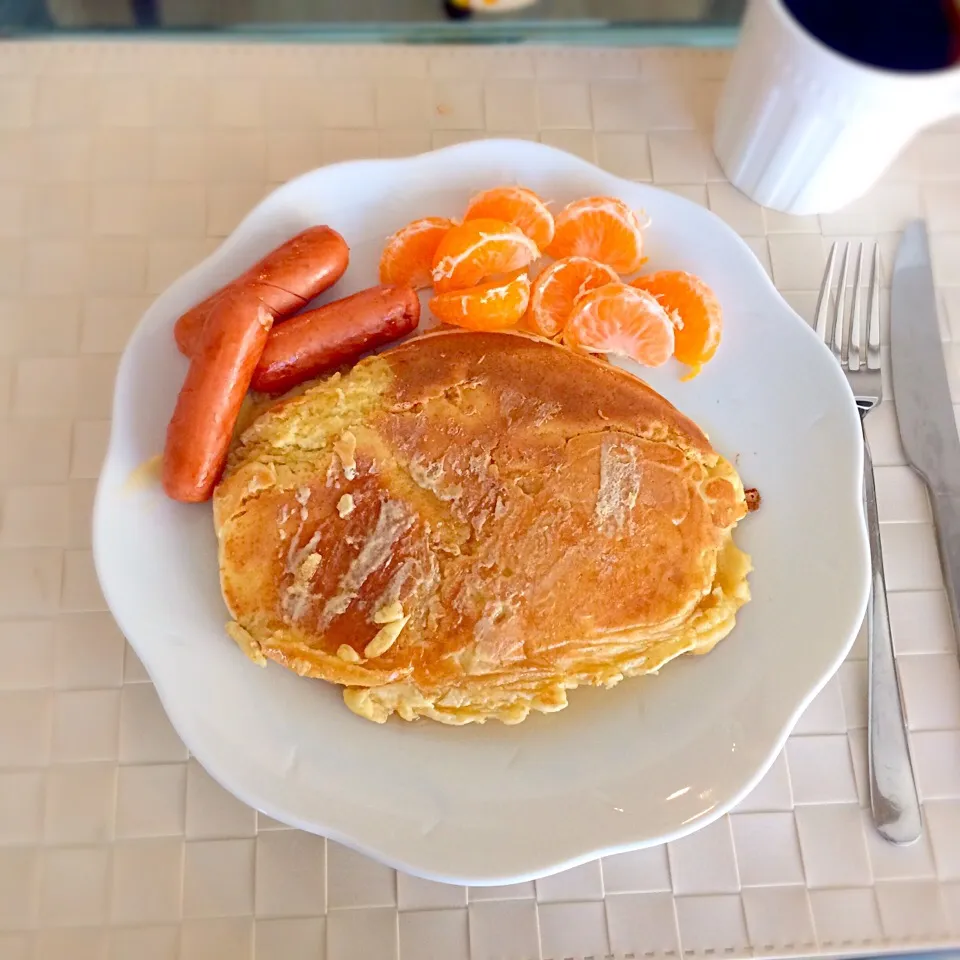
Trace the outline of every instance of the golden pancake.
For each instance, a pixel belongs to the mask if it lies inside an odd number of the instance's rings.
[[[342,684],[347,706],[370,720],[425,717],[456,724],[496,718],[509,723],[566,706],[568,690],[582,684],[611,686],[626,677],[653,672],[682,653],[707,651],[733,628],[737,609],[748,600],[749,558],[732,543],[731,530],[746,511],[743,486],[732,465],[713,450],[703,432],[642,381],[608,363],[520,334],[447,331],[417,338],[361,362],[344,376],[335,375],[260,415],[237,440],[214,502],[223,595],[233,618],[228,632],[259,663],[272,659],[304,675]]]

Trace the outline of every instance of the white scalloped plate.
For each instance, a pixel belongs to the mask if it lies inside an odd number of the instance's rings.
[[[110,609],[149,672],[170,718],[189,748],[217,780],[248,804],[296,827],[324,834],[417,875],[460,883],[493,884],[545,875],[590,859],[678,838],[718,818],[753,787],[772,762],[802,711],[844,658],[862,618],[868,592],[868,548],[860,500],[862,457],[859,420],[844,378],[826,348],[782,300],[747,246],[717,216],[677,196],[618,178],[564,152],[529,142],[482,140],[407,159],[350,162],[319,169],[290,182],[264,200],[212,256],[174,283],[146,312],[124,353],[117,380],[112,433],[95,503],[94,542],[97,569]],[[274,664],[259,669],[226,637],[210,505],[185,506],[168,501],[157,485],[132,484],[131,473],[162,448],[165,429],[186,367],[171,338],[176,316],[280,242],[312,223],[328,223],[344,234],[353,252],[349,270],[327,300],[376,283],[376,267],[384,237],[411,219],[429,214],[458,216],[474,191],[506,182],[519,182],[562,204],[590,194],[614,194],[649,215],[649,269],[680,268],[699,274],[714,288],[725,309],[725,336],[715,360],[693,382],[681,383],[676,368],[637,372],[707,430],[717,448],[736,461],[746,484],[762,491],[762,509],[742,522],[736,540],[754,557],[753,600],[741,613],[735,631],[708,656],[675,661],[659,676],[626,681],[612,691],[577,690],[567,710],[510,727],[496,723],[455,729],[426,721],[375,725],[350,714],[335,687],[300,678]]]

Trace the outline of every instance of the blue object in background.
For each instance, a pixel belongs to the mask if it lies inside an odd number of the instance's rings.
[[[0,0],[0,32],[9,27],[17,27],[33,30],[51,29],[55,26],[45,0]]]
[[[784,0],[784,5],[803,28],[826,45],[854,60],[888,70],[920,72],[944,69],[960,61],[960,7],[955,0],[816,0]]]

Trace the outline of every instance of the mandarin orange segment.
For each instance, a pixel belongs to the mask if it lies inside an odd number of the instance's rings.
[[[562,331],[578,297],[588,291],[609,283],[619,281],[616,273],[605,265],[585,257],[568,257],[554,262],[539,275],[532,287],[527,322],[533,331],[548,337],[554,337]]]
[[[457,224],[454,220],[438,217],[427,217],[411,222],[389,237],[382,253],[379,270],[381,283],[409,286],[419,290],[432,284],[432,264],[438,245],[449,230]]]
[[[580,256],[597,260],[621,274],[629,274],[639,269],[643,262],[643,228],[635,212],[616,197],[589,197],[571,203],[556,216],[554,239],[545,252],[556,258]]]
[[[632,286],[652,294],[674,319],[676,324],[674,356],[691,367],[691,376],[695,376],[704,364],[714,356],[722,336],[722,308],[713,291],[699,277],[683,271],[662,271],[633,280]]]
[[[554,234],[554,218],[541,198],[531,190],[520,186],[502,186],[485,191],[472,198],[464,216],[465,220],[482,218],[500,220],[516,225],[542,250],[552,241]]]
[[[432,276],[436,291],[440,293],[472,287],[490,277],[523,269],[540,256],[538,246],[515,225],[495,219],[480,218],[467,221],[449,230],[440,242],[434,257]]]
[[[516,325],[527,309],[530,293],[530,282],[525,272],[512,278],[492,281],[466,289],[438,294],[429,301],[429,308],[434,315],[443,322],[478,331],[493,331],[506,329]]]
[[[585,293],[578,300],[564,327],[563,338],[566,345],[593,353],[612,354],[629,358],[643,365],[653,367],[665,363],[674,352],[674,323],[653,295],[617,281]]]

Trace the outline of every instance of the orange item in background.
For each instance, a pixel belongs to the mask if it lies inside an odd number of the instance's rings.
[[[538,258],[540,254],[538,247],[519,227],[502,221],[490,219],[477,219],[466,221],[450,230],[442,239],[434,256],[432,276],[437,294],[473,287],[492,276],[519,271]]]
[[[639,270],[643,262],[643,228],[636,214],[624,202],[612,197],[588,197],[569,204],[555,217],[555,236],[546,252],[557,259],[573,256],[581,256],[596,260],[608,266],[620,274],[630,274]]]
[[[692,368],[689,376],[695,376],[704,364],[714,356],[722,336],[722,310],[719,302],[710,287],[695,275],[681,271],[662,271],[635,279],[631,285],[652,294],[676,322],[675,343],[675,357]]]
[[[527,317],[527,322],[532,330],[546,337],[554,337],[561,333],[578,297],[590,290],[618,280],[617,274],[609,267],[585,257],[570,257],[556,261],[540,273],[533,285]]]
[[[536,193],[522,186],[503,186],[484,191],[471,199],[464,216],[465,220],[482,218],[501,220],[518,226],[537,246],[540,250],[544,250],[552,240],[555,232],[554,219],[546,205]]]
[[[604,353],[630,358],[646,366],[655,367],[663,364],[672,356],[674,349],[674,324],[663,308],[651,294],[617,281],[586,293],[577,302],[564,329],[563,338],[566,345],[593,353]]]
[[[456,221],[439,217],[426,217],[409,223],[389,237],[381,257],[379,272],[381,284],[397,284],[411,287],[418,290],[431,286],[433,261],[438,245],[450,229],[456,225]]]
[[[478,331],[491,331],[504,330],[516,325],[527,309],[530,295],[530,282],[525,272],[511,279],[495,280],[467,289],[438,294],[429,301],[430,311],[443,322]]]

